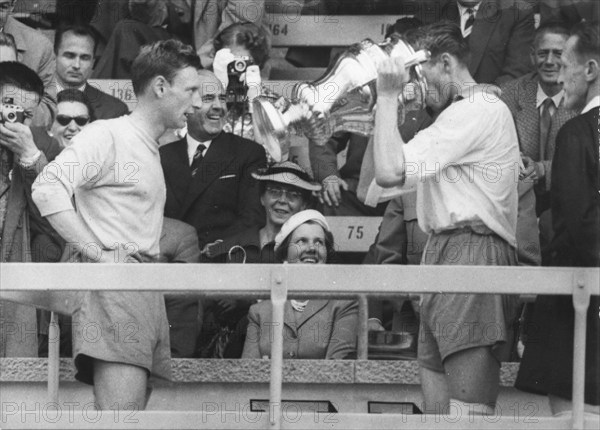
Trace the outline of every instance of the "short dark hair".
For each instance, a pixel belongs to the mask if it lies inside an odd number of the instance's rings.
[[[13,49],[16,55],[18,54],[15,40],[12,34],[1,32],[0,33],[0,46],[6,46]]]
[[[66,89],[61,91],[57,95],[57,104],[64,102],[78,102],[84,104],[88,110],[88,113],[90,117],[90,121],[95,120],[93,108],[87,96],[81,91],[77,89]]]
[[[577,40],[575,46],[575,52],[580,58],[584,60],[589,57],[599,58],[600,54],[600,46],[599,25],[599,21],[582,21],[574,26],[571,31],[571,36],[576,36]]]
[[[554,34],[559,34],[563,35],[568,39],[570,32],[568,24],[562,21],[554,20],[544,22],[536,29],[534,38],[533,42],[533,46],[537,46],[540,40],[544,35],[549,33]]]
[[[423,25],[423,22],[419,19],[415,17],[406,17],[397,19],[395,23],[388,28],[385,35],[386,38],[390,37],[393,34],[403,35],[407,32],[415,30]]]
[[[336,256],[335,253],[335,246],[333,234],[329,231],[323,228],[324,233],[325,237],[325,243],[327,259],[326,263],[330,264],[335,261]],[[276,251],[275,255],[277,262],[282,262],[286,261],[291,239],[293,235],[292,231],[283,241]],[[300,225],[307,224],[323,226],[320,224],[313,220],[309,220]]]
[[[251,22],[235,23],[225,28],[217,34],[213,42],[215,52],[227,46],[237,45],[242,46],[249,50],[256,64],[262,68],[269,57],[270,45],[267,33],[263,28]]]
[[[190,46],[174,39],[169,39],[156,42],[152,44],[143,46],[132,64],[131,71],[132,82],[135,94],[139,96],[146,88],[152,79],[158,76],[164,76],[167,81],[171,82],[178,71],[187,67],[193,67],[197,69],[202,69],[200,60],[194,49]]]
[[[414,48],[417,50],[422,49],[426,49],[430,51],[432,59],[437,60],[442,53],[448,53],[456,57],[464,66],[468,65],[470,57],[470,53],[467,41],[463,37],[459,26],[452,22],[445,20],[435,23],[420,27],[414,31]]]
[[[71,32],[78,36],[91,38],[93,42],[93,53],[95,53],[97,42],[97,35],[94,29],[90,25],[84,24],[72,24],[61,26],[57,29],[54,40],[54,51],[57,55],[61,43],[64,36],[66,32]]]
[[[12,85],[22,90],[36,93],[42,99],[44,92],[44,86],[42,81],[35,71],[21,63],[17,62],[0,62],[0,87],[7,85]]]

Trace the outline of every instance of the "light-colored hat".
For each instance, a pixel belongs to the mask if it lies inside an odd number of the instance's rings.
[[[328,224],[324,216],[319,212],[312,209],[307,209],[299,212],[291,216],[282,226],[280,231],[275,238],[275,245],[274,249],[276,252],[288,236],[297,228],[301,225],[309,221],[317,222],[326,232],[331,232]]]
[[[268,167],[252,173],[252,177],[260,181],[270,181],[284,184],[310,191],[321,191],[321,186],[313,181],[309,174],[300,166],[298,164],[288,161],[284,162],[274,163]]]

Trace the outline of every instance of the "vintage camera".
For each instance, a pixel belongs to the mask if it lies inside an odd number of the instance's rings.
[[[229,63],[227,67],[228,76],[235,75],[239,76],[246,71],[248,66],[253,65],[253,61],[250,57],[244,56],[245,57],[240,57]]]
[[[0,122],[5,123],[3,122],[14,123],[23,123],[25,118],[24,109],[19,106],[14,105],[6,103],[1,105],[0,112]]]
[[[251,58],[247,56],[239,57],[227,65],[228,83],[226,92],[228,108],[229,108],[238,103],[242,103],[245,99],[247,91],[248,90],[245,82],[240,82],[240,76],[246,72],[247,67],[253,65],[254,63]]]

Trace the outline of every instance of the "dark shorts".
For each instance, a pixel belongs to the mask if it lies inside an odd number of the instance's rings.
[[[421,324],[419,336],[418,359],[422,367],[438,372],[444,372],[443,361],[452,354],[475,347],[491,347],[494,355],[499,362],[508,358],[513,337],[514,325],[517,316],[518,296],[477,294],[423,294],[421,300]],[[475,232],[468,228],[447,232],[435,233],[430,237],[423,256],[422,264],[445,265],[517,265],[516,250],[500,237],[484,228]]]

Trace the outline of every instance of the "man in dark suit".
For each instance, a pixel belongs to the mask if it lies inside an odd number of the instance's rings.
[[[211,257],[210,245],[253,226],[262,226],[265,218],[260,202],[258,183],[250,174],[267,163],[264,148],[252,141],[222,131],[227,112],[224,91],[221,83],[212,72],[201,70],[201,104],[194,114],[188,117],[188,135],[180,140],[161,147],[160,152],[167,190],[165,216],[183,221],[196,228],[204,259]],[[188,357],[193,351],[200,328],[189,323],[198,315],[198,300],[181,297],[166,299],[168,317],[171,324],[186,328],[174,336],[172,331],[172,351],[176,351]]]
[[[529,59],[530,49],[534,34],[534,23],[533,12],[529,4],[522,0],[440,0],[428,5],[423,5],[422,20],[426,23],[447,19],[459,25],[464,36],[468,41],[471,57],[468,65],[470,73],[477,83],[493,83],[500,84],[528,73],[531,69]]]
[[[94,119],[109,119],[119,117],[128,113],[128,108],[122,101],[91,86],[87,81],[91,77],[96,43],[93,31],[88,25],[73,25],[64,27],[58,30],[55,37],[54,49],[57,57],[56,73],[55,77],[57,89],[57,93],[67,88],[80,89],[87,97],[92,105]]]
[[[266,163],[266,156],[263,148],[255,142],[222,131],[227,111],[224,99],[224,91],[220,82],[212,72],[200,71],[202,82],[202,104],[195,114],[188,118],[188,135],[184,138],[160,148],[161,159],[167,186],[167,200],[165,208],[165,216],[181,220],[197,228],[200,246],[207,253],[207,245],[234,234],[254,225],[263,225],[264,215],[259,199],[258,183],[251,177],[251,173]]]
[[[555,235],[551,245],[553,264],[561,266],[600,267],[600,197],[599,134],[598,127],[600,103],[600,35],[598,22],[583,22],[575,27],[566,43],[561,58],[562,67],[558,80],[563,86],[565,93],[564,103],[566,107],[582,111],[580,115],[567,122],[558,133],[555,154],[552,164],[553,172],[551,183],[551,208]],[[537,336],[528,339],[515,386],[519,389],[549,395],[551,409],[554,414],[566,414],[573,410],[572,400],[574,311],[573,306],[574,298],[567,296],[544,296],[537,297],[532,323]],[[598,414],[600,410],[600,320],[598,316],[600,298],[596,295],[591,297],[587,311],[587,326],[585,356],[585,366],[584,411]],[[591,294],[597,294],[598,285],[585,285]]]

